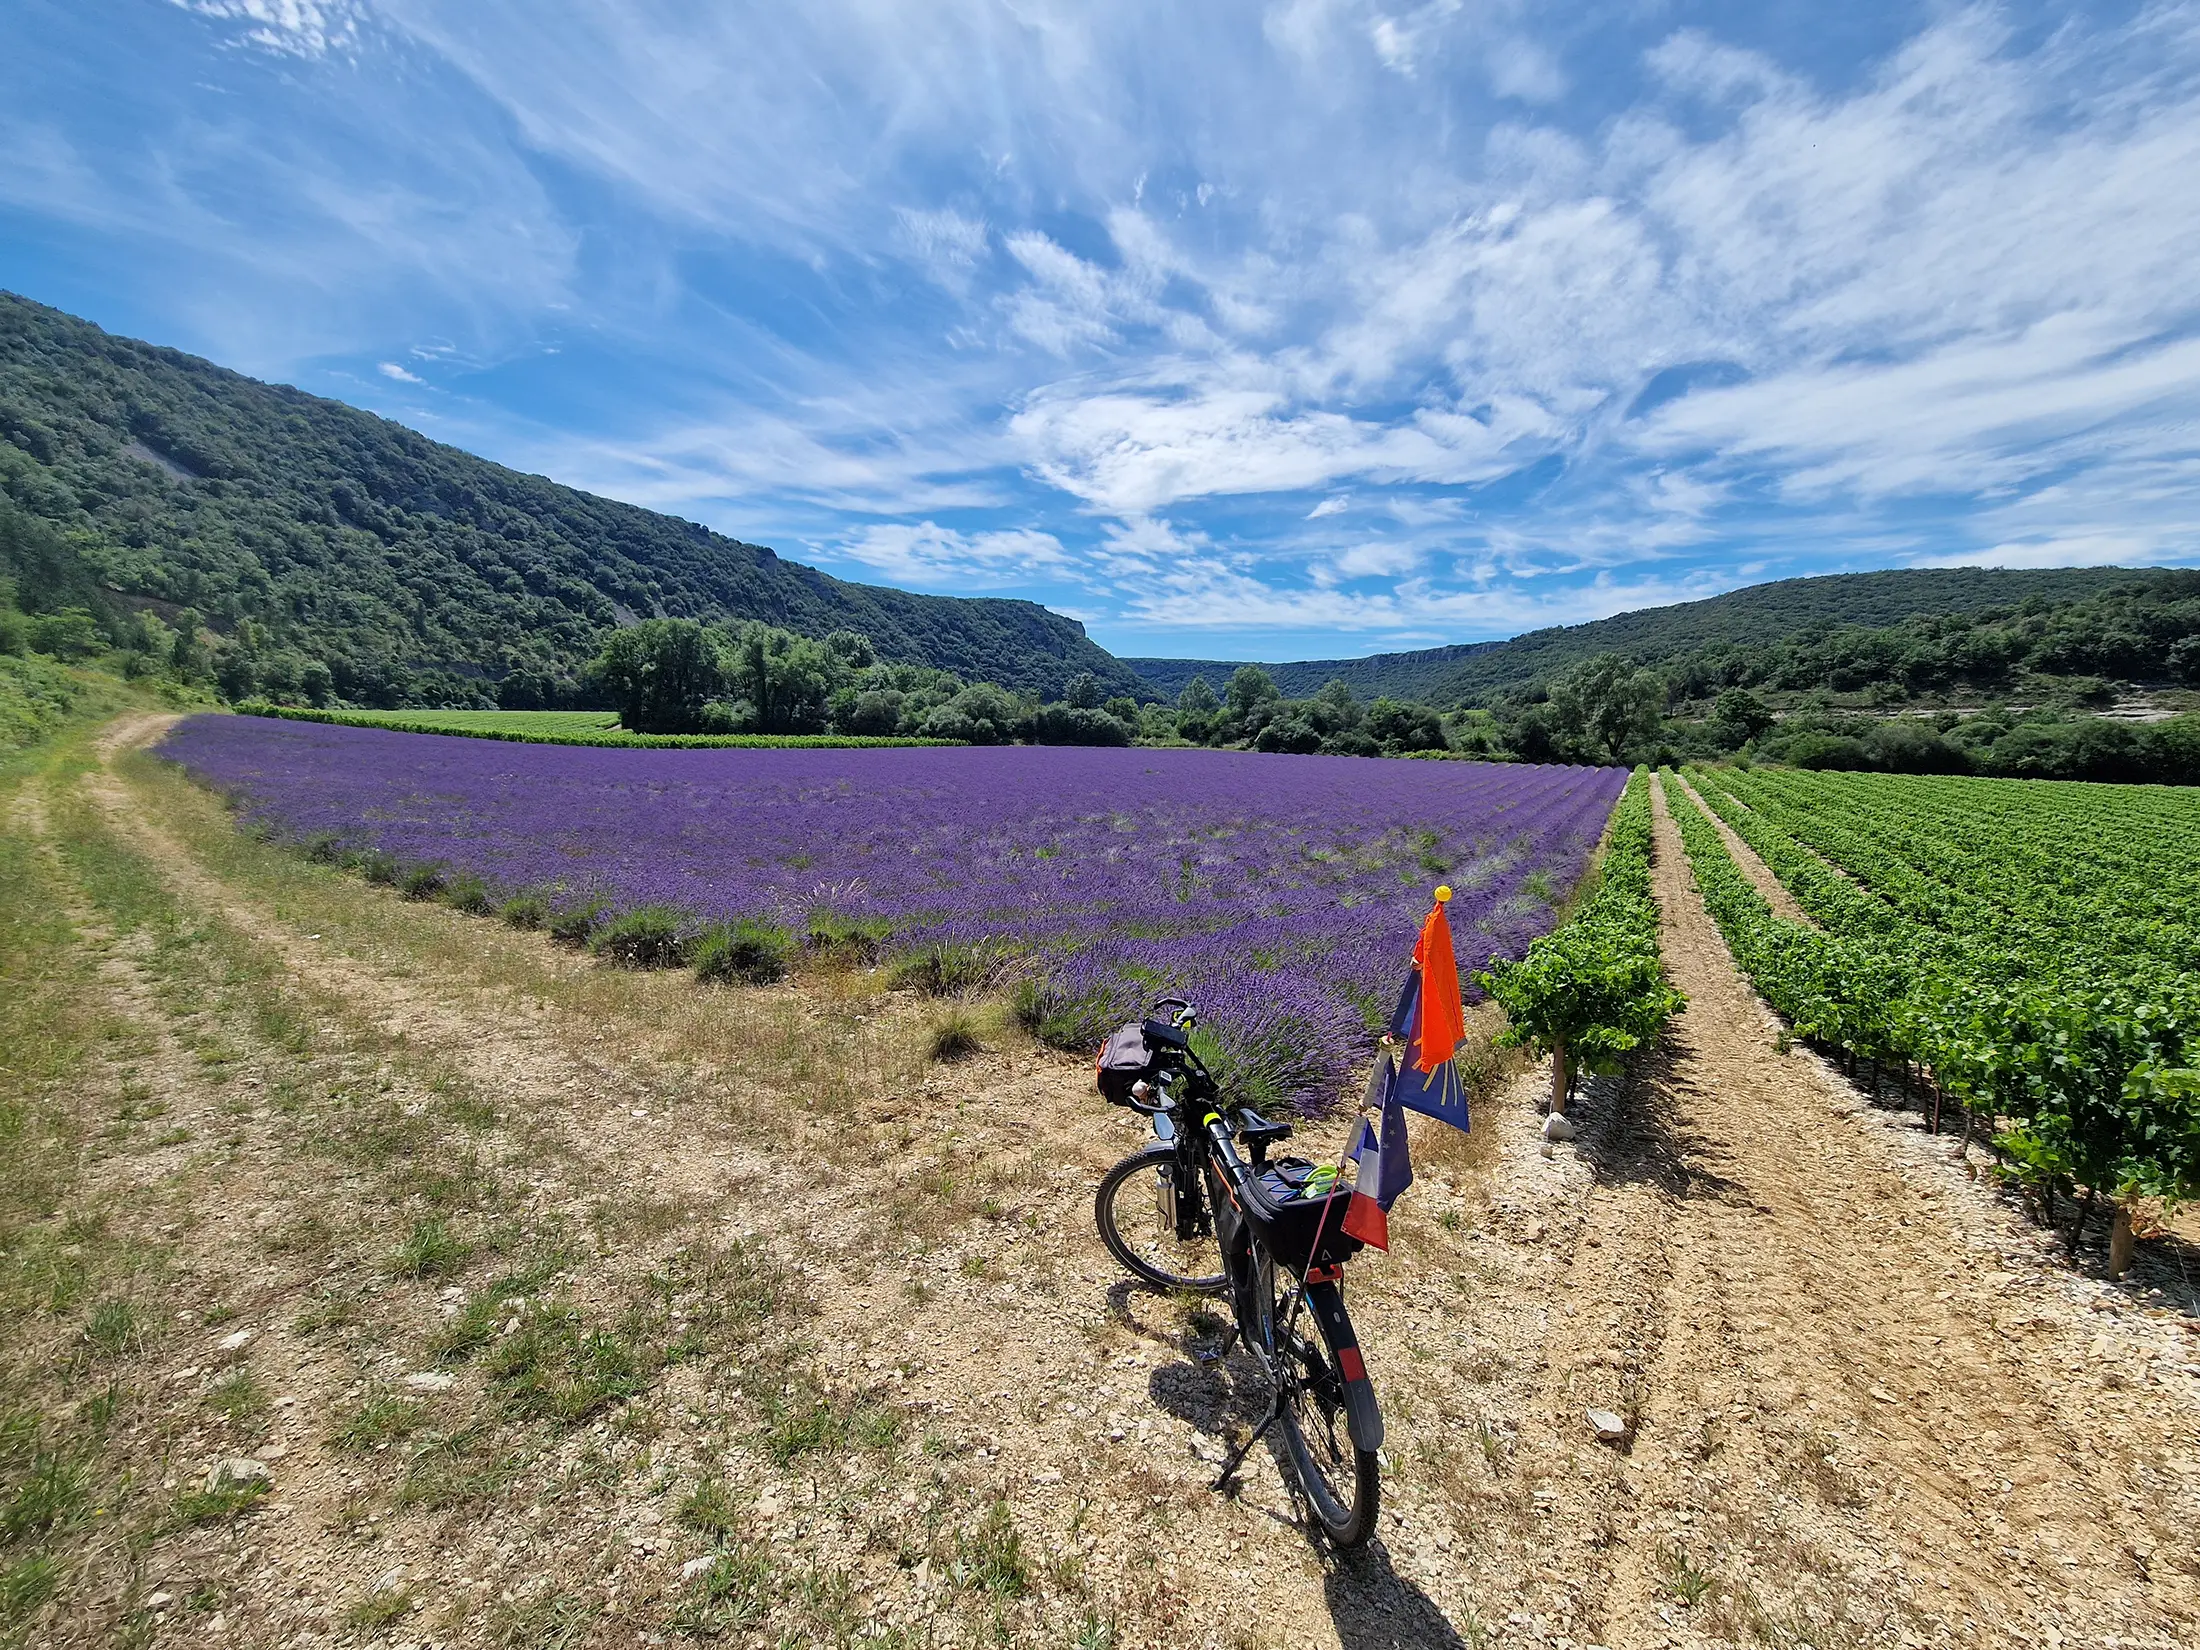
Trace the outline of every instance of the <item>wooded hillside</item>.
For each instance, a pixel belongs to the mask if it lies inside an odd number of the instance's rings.
[[[1580,625],[1548,628],[1505,640],[1349,659],[1295,662],[1262,666],[1283,693],[1296,697],[1310,695],[1331,680],[1342,679],[1361,697],[1387,696],[1445,707],[1486,704],[1497,695],[1604,653],[1619,653],[1642,665],[1659,665],[1689,653],[1769,647],[1800,636],[1817,638],[1847,627],[1881,631],[1920,618],[1959,618],[2002,609],[2039,609],[2099,596],[2121,586],[2158,582],[2159,570],[1959,568],[1896,570],[1781,580],[1696,602],[1639,610]],[[1241,662],[1135,658],[1124,661],[1156,692],[1172,698],[1197,674],[1219,690]],[[2072,669],[2133,671],[2095,664]]]
[[[580,669],[620,621],[655,616],[762,620],[810,635],[859,630],[886,660],[927,665],[1051,697],[1085,671],[1114,693],[1139,691],[1138,679],[1071,621],[1028,601],[936,597],[842,581],[690,522],[621,504],[488,462],[341,403],[253,380],[184,353],[130,340],[12,294],[0,293],[0,490],[23,514],[55,526],[91,582],[128,605],[152,605],[168,618],[192,608],[225,635],[249,621],[265,645],[326,663],[340,696],[361,704],[564,704],[575,697]]]

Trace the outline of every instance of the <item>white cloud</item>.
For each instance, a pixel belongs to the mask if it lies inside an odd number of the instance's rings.
[[[908,583],[992,586],[1014,585],[1041,574],[1075,568],[1076,564],[1052,534],[1026,528],[967,533],[926,521],[919,524],[879,523],[835,547],[840,555]]]
[[[984,222],[951,209],[925,210],[903,206],[895,208],[895,234],[902,248],[939,283],[957,294],[968,292],[977,263],[988,247],[988,229]]]
[[[1331,586],[1280,590],[1240,564],[1208,560],[1179,565],[1133,593],[1126,616],[1144,625],[1162,629],[1307,631],[1334,630],[1360,634],[1440,633],[1511,634],[1552,625],[1577,623],[1626,611],[1698,599],[1733,587],[1739,581],[1713,572],[1678,578],[1646,577],[1623,580],[1601,577],[1581,585],[1541,592],[1508,585],[1476,590],[1445,589],[1424,580],[1407,580],[1391,591],[1363,592]]]
[[[1376,540],[1354,545],[1338,554],[1315,572],[1318,579],[1328,573],[1346,581],[1374,578],[1396,578],[1413,571],[1424,559],[1422,553],[1412,546],[1388,541]]]
[[[174,4],[203,16],[245,24],[241,38],[247,43],[275,53],[311,58],[354,47],[358,42],[363,9],[351,0],[170,0]]]
[[[400,382],[417,385],[426,381],[396,362],[384,361],[378,364],[378,370],[387,377]]]
[[[1345,512],[1351,506],[1348,495],[1333,495],[1319,501],[1307,513],[1305,519],[1310,521]]]

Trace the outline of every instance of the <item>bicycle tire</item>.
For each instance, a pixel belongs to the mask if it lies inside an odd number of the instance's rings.
[[[1282,1386],[1279,1421],[1286,1452],[1316,1523],[1335,1546],[1346,1548],[1362,1545],[1375,1531],[1380,1499],[1380,1469],[1376,1451],[1357,1447],[1348,1427],[1338,1352],[1321,1317],[1302,1306],[1293,1321],[1288,1345],[1278,1348],[1274,1343],[1290,1281],[1256,1242],[1256,1286],[1265,1305],[1264,1349],[1271,1379]]]
[[[1159,1289],[1218,1294],[1228,1281],[1222,1272],[1199,1274],[1175,1270],[1170,1263],[1202,1250],[1220,1260],[1209,1238],[1196,1245],[1182,1242],[1162,1228],[1157,1209],[1152,1204],[1153,1183],[1145,1177],[1156,1169],[1165,1172],[1175,1164],[1175,1148],[1158,1143],[1120,1161],[1102,1179],[1095,1193],[1095,1219],[1101,1238],[1113,1257],[1132,1275]],[[1126,1189],[1133,1198],[1148,1198],[1146,1206],[1130,1205],[1142,1218],[1126,1218],[1118,1212]]]

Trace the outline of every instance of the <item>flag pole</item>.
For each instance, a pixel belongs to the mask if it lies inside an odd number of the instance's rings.
[[[1336,1184],[1341,1181],[1345,1164],[1352,1157],[1358,1128],[1365,1124],[1368,1102],[1364,1094],[1362,1101],[1353,1114],[1353,1127],[1348,1130],[1347,1141],[1338,1161],[1330,1192],[1324,1199],[1324,1206],[1317,1224],[1305,1263],[1301,1269],[1299,1286],[1292,1294],[1283,1323],[1276,1333],[1279,1343],[1287,1339],[1294,1327],[1299,1310],[1305,1300],[1307,1288],[1306,1274],[1313,1269],[1315,1257],[1319,1254],[1328,1216],[1336,1202]],[[1380,1040],[1378,1062],[1391,1060],[1390,1040],[1387,1036]]]

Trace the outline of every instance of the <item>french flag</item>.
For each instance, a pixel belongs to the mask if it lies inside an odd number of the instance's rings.
[[[1354,1152],[1357,1168],[1353,1190],[1341,1227],[1343,1233],[1368,1245],[1388,1252],[1387,1212],[1412,1181],[1404,1110],[1386,1094],[1382,1108],[1380,1131],[1363,1119],[1362,1136]],[[1388,1068],[1388,1055],[1381,1056],[1380,1067]]]

